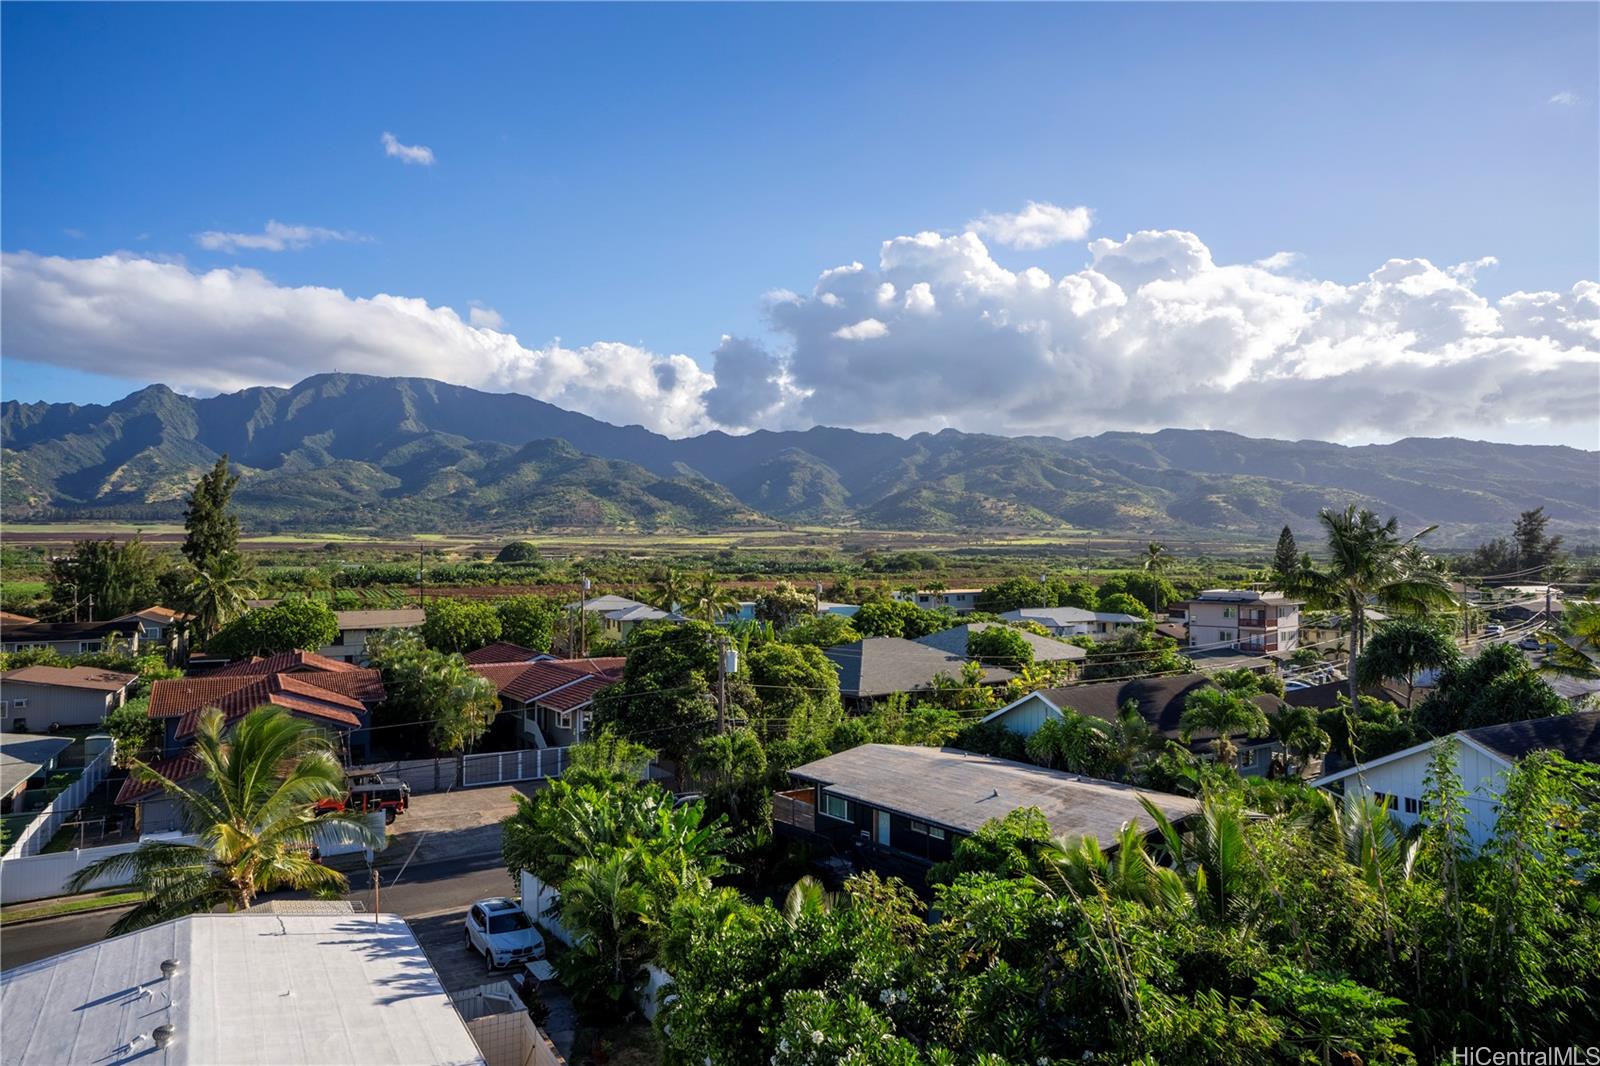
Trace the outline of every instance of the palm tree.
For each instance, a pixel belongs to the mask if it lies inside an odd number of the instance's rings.
[[[221,908],[246,910],[258,894],[284,888],[310,891],[319,896],[337,897],[348,889],[345,876],[312,860],[311,851],[317,838],[336,837],[381,848],[383,841],[356,812],[315,815],[316,802],[342,796],[346,778],[326,732],[278,707],[266,706],[254,710],[231,728],[225,728],[222,712],[212,708],[203,713],[191,752],[200,765],[199,783],[183,783],[164,776],[143,763],[135,763],[135,777],[156,782],[175,800],[196,843],[153,842],[91,864],[70,878],[68,890],[76,893],[102,877],[138,886],[145,898],[111,927],[112,936],[174,918]]]
[[[667,612],[675,612],[688,598],[688,585],[683,574],[670,566],[662,566],[652,573],[647,594],[651,605]]]
[[[1245,815],[1236,807],[1218,798],[1202,799],[1200,817],[1187,820],[1180,830],[1149,799],[1141,797],[1140,802],[1155,823],[1159,841],[1172,867],[1192,885],[1193,896],[1208,907],[1215,916],[1225,920],[1246,918],[1247,901],[1242,892],[1247,879],[1246,863],[1248,858],[1245,834]]]
[[[1600,676],[1600,602],[1568,602],[1561,618],[1553,651],[1546,659],[1542,668],[1551,672],[1590,677]]]
[[[1298,763],[1298,775],[1303,777],[1311,760],[1327,751],[1331,743],[1330,735],[1320,725],[1317,714],[1310,708],[1285,703],[1276,711],[1267,716],[1269,732]]]
[[[690,774],[705,787],[707,798],[713,810],[726,812],[730,823],[736,827],[740,826],[740,799],[767,779],[767,763],[765,751],[755,733],[748,729],[737,729],[707,738],[695,749],[688,761]]]
[[[561,885],[560,913],[563,924],[582,935],[570,959],[575,990],[592,1002],[620,1004],[626,1001],[637,986],[652,928],[653,899],[639,868],[639,851],[620,847],[603,858],[584,856],[573,861],[569,876]]]
[[[1239,688],[1208,687],[1188,694],[1180,720],[1181,736],[1187,744],[1196,732],[1214,731],[1213,747],[1219,764],[1232,767],[1237,748],[1232,736],[1242,733],[1251,736],[1258,736],[1268,731],[1268,724],[1261,708],[1254,701],[1252,692],[1248,694]]]
[[[1115,899],[1135,901],[1157,910],[1176,913],[1189,903],[1190,897],[1181,876],[1174,870],[1158,864],[1147,847],[1146,831],[1131,821],[1123,826],[1114,849],[1108,853],[1094,836],[1087,836],[1073,840],[1058,839],[1041,854],[1041,866],[1049,876],[1041,879],[1047,890],[1056,895],[1052,880],[1069,888],[1071,893],[1079,897],[1103,893]]]
[[[192,618],[190,626],[202,641],[246,611],[246,600],[254,594],[243,557],[236,553],[228,552],[213,558],[207,568],[194,570],[184,593]]]
[[[1167,549],[1162,544],[1155,542],[1149,542],[1146,547],[1142,556],[1141,567],[1144,571],[1160,574],[1167,570],[1171,564],[1171,557]]]
[[[1354,705],[1358,698],[1357,661],[1366,640],[1368,606],[1377,605],[1413,615],[1456,604],[1455,596],[1444,573],[1416,544],[1434,525],[1402,540],[1396,517],[1381,523],[1372,511],[1351,505],[1339,512],[1327,507],[1319,513],[1319,520],[1326,531],[1330,560],[1325,568],[1306,568],[1296,577],[1296,588],[1307,593],[1317,605],[1341,610],[1348,621],[1349,633],[1348,661],[1349,697]]]
[[[1454,641],[1435,627],[1416,619],[1397,619],[1383,624],[1375,635],[1368,641],[1356,663],[1356,678],[1359,685],[1374,685],[1391,679],[1404,679],[1406,683],[1406,708],[1412,705],[1416,674],[1424,669],[1442,669],[1458,662],[1459,655]]]
[[[737,610],[739,606],[737,596],[729,589],[717,583],[713,574],[708,572],[701,575],[689,593],[689,600],[695,612],[699,614],[709,623],[714,623],[720,618]]]

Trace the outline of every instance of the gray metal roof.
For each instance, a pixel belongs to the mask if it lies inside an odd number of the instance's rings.
[[[305,915],[250,913],[191,915],[0,973],[0,1012],[6,1019],[0,1044],[5,1062],[19,1066],[129,1062],[150,1066],[227,1063],[231,1066],[306,1066],[337,1063],[347,1066],[481,1066],[485,1061],[406,922],[394,915]],[[171,1024],[175,1036],[165,1049],[153,1044],[153,1029]],[[169,959],[178,961],[178,972],[168,981],[160,966]]]
[[[1097,616],[1094,612],[1074,607],[1039,607],[1017,609],[1001,613],[1000,618],[1014,620],[1036,620],[1048,625],[1063,626],[1073,624],[1083,624],[1095,621]]]
[[[967,653],[967,642],[969,634],[993,627],[999,624],[978,622],[958,626],[917,639],[916,642],[950,654],[965,657]],[[1033,650],[1035,662],[1078,660],[1085,658],[1087,654],[1084,648],[1020,629],[1016,629]]]
[[[1134,787],[949,748],[868,744],[790,770],[798,780],[821,783],[830,793],[958,832],[973,833],[985,823],[1019,809],[1037,806],[1055,833],[1069,837],[1093,836],[1105,845],[1113,844],[1123,825],[1131,821],[1148,830],[1155,825],[1139,800],[1146,797],[1171,820],[1197,814],[1200,805],[1192,798],[1138,789]]]
[[[0,795],[9,795],[11,790],[36,773],[72,743],[73,738],[19,733],[0,733]]]
[[[937,675],[942,674],[958,679],[967,660],[964,655],[950,654],[914,641],[892,637],[874,637],[825,649],[823,654],[832,661],[840,673],[840,690],[843,695],[856,698],[869,698],[929,688]],[[1002,683],[1015,675],[1010,671],[997,668],[984,668],[985,683]]]

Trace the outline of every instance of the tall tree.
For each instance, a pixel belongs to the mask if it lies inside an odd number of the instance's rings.
[[[1273,569],[1285,582],[1292,582],[1300,566],[1300,555],[1294,535],[1287,523],[1280,532],[1274,556]]]
[[[1515,523],[1512,536],[1517,552],[1517,569],[1524,571],[1542,567],[1553,561],[1563,540],[1561,536],[1548,536],[1546,532],[1549,519],[1542,506],[1522,512]]]
[[[705,572],[694,582],[689,591],[689,602],[694,613],[707,622],[715,623],[724,616],[738,610],[739,604],[737,596],[728,588],[718,583],[711,572]]]
[[[1213,747],[1219,764],[1231,767],[1237,750],[1233,737],[1240,734],[1252,737],[1267,733],[1269,725],[1262,710],[1254,701],[1254,693],[1241,683],[1226,686],[1216,685],[1191,692],[1186,699],[1180,722],[1183,737],[1187,743],[1196,732],[1214,731]]]
[[[219,629],[206,644],[209,652],[235,657],[267,655],[299,649],[314,651],[336,642],[339,632],[337,616],[323,601],[293,597],[272,606],[248,611]]]
[[[1455,606],[1455,597],[1443,572],[1419,549],[1417,542],[1435,527],[1431,526],[1407,538],[1401,538],[1396,517],[1381,522],[1373,512],[1351,505],[1340,511],[1325,507],[1318,516],[1327,536],[1329,561],[1325,568],[1304,568],[1295,585],[1306,592],[1318,606],[1341,610],[1349,628],[1348,658],[1349,697],[1353,704],[1359,695],[1356,664],[1367,637],[1367,609],[1374,604],[1404,613],[1423,614],[1430,610]]]
[[[311,859],[314,840],[331,834],[380,847],[383,840],[355,812],[316,816],[315,803],[342,795],[345,776],[327,733],[277,707],[261,707],[226,729],[222,713],[212,708],[203,713],[192,751],[201,768],[198,781],[175,781],[140,763],[134,770],[138,777],[157,782],[181,809],[186,825],[198,838],[195,844],[153,842],[91,864],[72,876],[68,890],[78,892],[105,876],[141,888],[144,899],[112,925],[113,936],[187,914],[206,912],[221,906],[231,910],[246,910],[260,893],[286,887],[329,897],[340,897],[348,888],[344,875]]]
[[[52,560],[48,576],[54,618],[62,620],[80,619],[101,620],[114,618],[156,604],[165,564],[152,553],[140,536],[120,543],[112,539],[77,541],[70,556]]]
[[[1407,693],[1404,706],[1411,707],[1417,672],[1429,669],[1442,669],[1455,663],[1459,655],[1454,640],[1437,627],[1416,619],[1400,618],[1383,623],[1364,648],[1356,665],[1357,680],[1360,685],[1371,686],[1390,680],[1405,680]]]
[[[236,552],[227,552],[207,560],[205,565],[191,570],[192,575],[184,590],[185,603],[192,617],[190,626],[197,638],[203,641],[244,614],[247,600],[254,590],[246,570],[243,556]]]
[[[228,457],[225,453],[216,462],[212,469],[198,480],[189,497],[184,515],[186,534],[181,550],[188,562],[197,570],[207,570],[218,557],[236,552],[240,529],[239,519],[229,509],[232,494],[240,477],[229,472]]]
[[[646,593],[649,603],[662,611],[675,612],[687,601],[689,594],[689,583],[681,572],[670,566],[662,566],[651,574],[649,591]]]

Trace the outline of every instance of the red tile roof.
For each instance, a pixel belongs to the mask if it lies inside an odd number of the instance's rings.
[[[299,682],[356,699],[366,704],[374,704],[382,701],[386,694],[380,671],[374,668],[358,668],[346,672],[328,673],[311,671],[288,674]]]
[[[151,768],[168,779],[179,783],[198,774],[201,768],[198,760],[190,751],[150,764]],[[140,780],[137,776],[130,775],[123,783],[115,799],[116,804],[134,804],[146,797],[163,790],[161,782]]]
[[[511,642],[499,641],[465,654],[464,658],[469,664],[476,665],[499,664],[527,664],[540,654],[533,650]]]
[[[331,672],[349,672],[363,668],[302,649],[274,654],[266,658],[257,657],[241,660],[208,672],[206,677],[257,676],[295,670],[311,670]]]
[[[202,711],[210,706],[220,709],[230,724],[256,707],[269,704],[349,727],[360,726],[360,714],[366,710],[362,695],[369,695],[375,686],[377,698],[382,698],[382,686],[376,670],[362,670],[355,674],[300,674],[282,673],[259,677],[244,676],[187,678],[156,681],[152,684],[148,714],[153,719],[182,718],[175,735],[180,738],[194,734]]]
[[[570,711],[589,705],[600,691],[615,683],[615,679],[598,675],[591,675],[582,678],[567,686],[555,690],[540,697],[535,701],[540,705],[559,711]]]
[[[600,659],[550,660],[528,664],[514,663],[475,665],[471,669],[493,682],[502,697],[521,703],[537,701],[543,703],[546,695],[580,681],[600,681],[600,688],[619,679],[624,660],[621,656]]]

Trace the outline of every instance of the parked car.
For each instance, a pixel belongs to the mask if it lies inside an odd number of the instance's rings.
[[[1312,683],[1302,680],[1291,680],[1285,682],[1284,686],[1286,691],[1299,690],[1307,689],[1313,687]]]
[[[1537,651],[1545,646],[1536,636],[1530,635],[1522,640],[1519,645],[1523,650]]]
[[[466,916],[464,936],[468,947],[483,954],[488,970],[525,963],[545,956],[545,946],[542,936],[517,901],[502,897],[479,900],[472,904]]]
[[[403,782],[387,782],[376,772],[351,773],[347,778],[347,791],[344,797],[319,800],[315,809],[317,814],[348,811],[367,813],[380,810],[384,811],[386,823],[393,823],[396,817],[408,809],[411,792],[409,785]]]
[[[1484,634],[1487,636],[1499,636],[1505,634],[1505,629],[1504,625],[1498,624],[1490,624],[1484,627]]]

